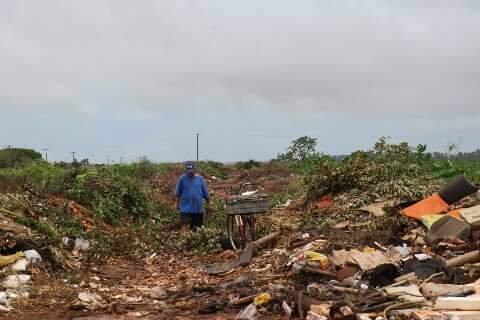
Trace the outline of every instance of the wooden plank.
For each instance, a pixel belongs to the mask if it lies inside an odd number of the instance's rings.
[[[480,311],[444,311],[443,313],[446,315],[450,316],[454,316],[457,317],[458,320],[476,320],[480,319]]]
[[[470,311],[480,311],[480,294],[470,295],[472,296],[462,297],[452,297],[438,298],[434,307],[435,310],[447,310]]]

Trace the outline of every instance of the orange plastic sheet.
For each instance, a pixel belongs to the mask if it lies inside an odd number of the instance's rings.
[[[401,211],[404,215],[421,221],[421,217],[425,215],[433,215],[440,214],[445,212],[449,210],[449,205],[437,194],[433,194],[433,195],[422,200],[411,206],[406,208]]]

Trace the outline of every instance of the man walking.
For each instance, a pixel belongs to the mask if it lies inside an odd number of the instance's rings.
[[[204,212],[203,205],[204,199],[207,204],[207,214],[208,216],[211,212],[209,193],[203,177],[197,174],[194,162],[187,162],[185,167],[186,169],[185,173],[181,175],[177,183],[175,192],[177,209],[180,213],[181,222],[185,225],[189,225],[190,229],[195,230],[203,226],[203,220]]]

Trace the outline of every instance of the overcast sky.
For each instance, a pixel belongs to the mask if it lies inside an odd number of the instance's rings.
[[[448,142],[463,138],[461,150],[468,151],[480,148],[480,1],[318,1],[206,1],[122,1],[118,0],[40,1],[0,0],[0,147],[8,145],[50,149],[49,157],[56,160],[71,159],[70,151],[78,151],[78,159],[94,155],[94,161],[101,162],[108,158],[129,160],[144,155],[156,161],[190,160],[195,156],[195,131],[200,133],[200,157],[222,161],[271,158],[286,148],[291,140],[306,134],[318,138],[320,151],[339,154],[370,147],[379,136],[391,136],[393,140],[428,144],[430,150],[444,151]]]

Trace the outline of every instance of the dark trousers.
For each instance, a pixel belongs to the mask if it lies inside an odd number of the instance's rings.
[[[191,230],[195,230],[203,226],[203,214],[193,213],[181,213],[181,222],[184,224],[189,225],[189,226]]]

